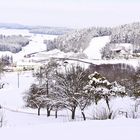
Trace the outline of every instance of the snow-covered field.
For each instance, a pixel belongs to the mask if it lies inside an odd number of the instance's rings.
[[[140,135],[139,130],[140,132],[140,120],[116,120],[114,121],[109,120],[105,121],[96,121],[78,122],[60,123],[50,124],[46,124],[34,126],[25,127],[9,128],[5,128],[0,130],[0,136],[2,140],[32,140],[30,139],[37,140],[44,140],[48,139],[53,140],[72,140],[70,139],[77,140],[125,140],[139,140]]]
[[[46,118],[45,111],[41,110],[42,116],[37,116],[36,110],[28,109],[24,107],[25,104],[22,99],[24,94],[23,94],[29,87],[31,83],[35,82],[35,80],[32,76],[32,72],[25,72],[20,73],[19,78],[19,89],[18,86],[18,76],[16,72],[10,72],[12,73],[7,73],[2,77],[2,81],[6,83],[3,89],[0,90],[0,102],[2,106],[4,106],[3,110],[4,116],[4,121],[3,126],[0,130],[0,137],[4,140],[8,140],[12,139],[17,140],[28,140],[32,139],[36,140],[40,139],[63,140],[67,139],[94,140],[92,139],[99,140],[137,140],[140,136],[140,120],[138,119],[134,120],[134,119],[119,118],[114,120],[89,120],[85,122],[83,121],[74,122],[76,121],[71,122],[67,111],[63,111],[64,116],[58,116],[57,120],[53,116]],[[126,109],[130,111],[130,103],[132,106],[132,102],[128,99],[120,99],[114,104],[114,108],[119,106],[122,110]],[[86,112],[87,115],[91,117],[92,113],[89,114]],[[60,112],[58,115],[62,113]],[[78,119],[81,120],[83,119]]]
[[[5,83],[4,88],[2,89],[0,89],[0,104],[6,106],[4,107],[9,107],[16,110],[22,108],[24,105],[22,97],[23,96],[23,92],[27,90],[34,81],[34,77],[33,79],[32,74],[31,72],[13,72],[11,73],[6,73],[2,76],[1,81],[1,82]],[[19,85],[18,83],[19,80]]]
[[[69,121],[69,117],[63,117],[60,119],[54,119],[54,115],[52,118],[46,119],[46,110],[43,110],[41,111],[43,115],[40,117],[37,116],[37,110],[35,109],[30,109],[25,107],[25,102],[23,101],[23,97],[25,94],[25,93],[29,88],[31,84],[36,82],[36,79],[32,76],[32,72],[30,71],[26,71],[24,72],[19,72],[21,73],[15,72],[6,73],[2,76],[1,81],[1,82],[5,83],[4,88],[2,89],[0,89],[0,104],[3,108],[4,116],[4,127],[27,126],[31,124],[34,125],[38,124],[42,124],[51,122],[65,122]],[[67,115],[68,113],[67,111],[63,111],[63,115]],[[18,75],[19,73],[19,77]],[[61,116],[61,113],[60,114]]]

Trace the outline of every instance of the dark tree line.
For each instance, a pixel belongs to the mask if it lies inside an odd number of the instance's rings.
[[[30,34],[31,33],[37,34],[41,34],[56,35],[62,35],[67,33],[73,31],[73,29],[60,27],[47,27],[43,26],[45,27],[41,26],[43,27],[39,26],[41,27],[36,27],[29,29]]]
[[[3,64],[5,66],[11,65],[13,62],[13,57],[11,56],[6,55],[4,56],[2,55],[0,59],[0,60]]]
[[[110,82],[116,81],[120,84],[126,87],[126,91],[129,95],[133,95],[133,93],[132,86],[134,82],[133,83],[133,78],[134,78],[136,74],[136,70],[133,67],[133,66],[121,63],[119,64],[106,64],[94,65],[90,65],[89,69],[89,73],[93,73],[95,71],[99,72],[102,76],[106,77]]]

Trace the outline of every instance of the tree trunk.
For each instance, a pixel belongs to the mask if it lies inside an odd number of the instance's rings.
[[[51,116],[50,115],[50,111],[51,110],[47,109],[47,117]]]
[[[109,119],[111,119],[113,112],[109,112],[108,120]]]
[[[41,108],[40,106],[38,109],[38,116],[40,116],[40,112]]]
[[[59,111],[55,110],[55,118],[57,118],[58,114],[57,116],[57,112]]]
[[[84,120],[86,120],[86,117],[83,111],[81,112]]]
[[[75,112],[76,108],[75,106],[72,110],[72,116],[71,117],[73,121],[75,118]]]
[[[105,99],[109,112],[110,112],[110,109],[109,100],[107,96]]]
[[[109,110],[109,114],[108,119],[111,119],[113,111],[112,113],[110,109],[109,100],[107,96],[106,98],[105,98],[108,109]]]

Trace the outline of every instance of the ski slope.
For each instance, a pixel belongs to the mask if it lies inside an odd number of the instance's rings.
[[[84,52],[88,57],[88,59],[101,59],[101,52],[100,52],[103,47],[110,41],[110,37],[108,36],[105,36],[101,37],[96,37],[92,39],[88,47],[89,48],[86,48]]]

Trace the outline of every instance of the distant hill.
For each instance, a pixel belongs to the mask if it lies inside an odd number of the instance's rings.
[[[38,34],[42,34],[57,35],[62,35],[69,32],[73,31],[74,29],[62,27],[56,27],[42,26],[32,26],[24,25],[13,23],[0,23],[0,28],[15,29],[25,29],[29,30],[30,33]]]
[[[41,26],[38,26],[40,27],[34,27],[30,29],[29,30],[30,33],[38,34],[42,34],[55,35],[62,35],[67,33],[73,31],[73,29],[62,27],[49,27],[43,26],[45,27]]]
[[[0,23],[0,28],[14,29],[30,29],[32,27],[28,26],[14,23]]]

